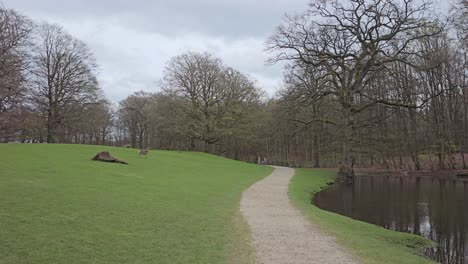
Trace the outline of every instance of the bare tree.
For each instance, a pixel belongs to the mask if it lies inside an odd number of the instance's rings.
[[[462,121],[463,127],[462,131],[465,136],[468,131],[468,0],[457,0],[454,6],[453,4],[451,15],[452,19],[451,21],[457,36],[458,42],[456,46],[458,46],[455,63],[459,60],[458,66],[454,70],[459,79],[455,82],[459,85],[461,96],[463,99],[463,116]],[[468,144],[468,137],[462,136],[462,140],[460,148],[460,152],[462,157],[463,168],[467,168],[467,166],[464,155],[467,150]]]
[[[27,54],[30,43],[31,32],[33,28],[33,24],[30,20],[13,10],[0,8],[0,136],[7,137],[7,129],[11,134],[11,130],[14,129],[14,112],[18,113],[18,109],[24,95],[25,69],[27,65]]]
[[[81,113],[75,110],[98,102],[99,92],[98,83],[95,74],[97,67],[93,56],[86,44],[81,41],[76,39],[69,34],[61,27],[57,25],[44,24],[39,27],[37,35],[38,42],[34,47],[31,84],[31,99],[39,110],[47,114],[47,142],[52,143],[57,140],[57,130],[67,118],[73,118]]]
[[[452,9],[453,15],[453,24],[457,32],[458,37],[464,49],[468,49],[468,0],[457,0],[456,4],[454,5]]]
[[[307,11],[300,15],[287,18],[286,24],[278,27],[276,33],[268,40],[268,50],[276,53],[269,62],[288,61],[295,61],[315,67],[320,74],[319,78],[322,83],[319,90],[313,95],[317,98],[331,96],[340,103],[342,110],[343,149],[342,162],[338,175],[338,179],[352,179],[354,175],[353,164],[356,126],[357,115],[370,107],[380,104],[395,106],[403,106],[400,95],[389,91],[382,95],[374,94],[369,83],[377,73],[385,69],[389,64],[404,60],[405,56],[412,52],[409,48],[418,39],[435,35],[441,31],[433,26],[432,22],[424,17],[428,7],[427,3],[416,5],[413,0],[352,0],[348,1],[328,0],[317,0],[311,2]]]
[[[111,139],[110,138],[111,130],[114,123],[114,111],[110,102],[106,100],[102,100],[94,104],[91,104],[84,108],[78,109],[80,113],[76,118],[68,119],[64,122],[65,134],[64,141],[70,143],[97,144],[104,145],[110,143]]]
[[[259,99],[260,94],[253,83],[248,77],[237,71],[231,68],[226,67],[222,64],[221,60],[206,53],[203,54],[190,52],[176,57],[171,60],[166,67],[162,84],[165,92],[175,98],[181,98],[184,100],[176,100],[178,107],[186,117],[189,134],[191,150],[195,149],[195,140],[200,140],[203,144],[203,151],[207,151],[208,146],[217,143],[227,135],[231,133],[230,129],[241,119],[248,107]]]
[[[125,99],[120,102],[119,116],[122,122],[127,129],[131,140],[131,144],[133,148],[137,147],[141,149],[145,148],[149,145],[148,138],[149,138],[148,131],[153,108],[152,105],[155,104],[154,96],[156,95],[141,91],[133,94],[129,96]]]
[[[187,140],[189,134],[187,126],[188,121],[186,116],[182,114],[178,106],[182,104],[183,98],[174,97],[176,98],[160,93],[154,96],[155,101],[151,108],[150,124],[149,129],[149,133],[151,145],[152,148],[187,150],[188,147]]]

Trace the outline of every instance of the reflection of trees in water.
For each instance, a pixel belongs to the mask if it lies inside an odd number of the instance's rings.
[[[414,177],[405,178],[392,176],[384,176],[382,177],[358,177],[353,185],[337,185],[317,195],[315,201],[319,207],[360,220],[379,225],[393,230],[421,235],[436,242],[439,246],[432,248],[426,249],[424,253],[433,259],[443,263],[468,263],[468,256],[465,258],[465,249],[468,245],[466,241],[466,233],[468,225],[468,202],[468,186],[466,182],[449,180]]]
[[[464,206],[465,196],[462,182],[440,180],[438,184],[438,188],[432,188],[430,193],[429,200],[431,205],[429,215],[432,224],[428,238],[436,242],[438,246],[434,248],[425,249],[425,254],[438,261],[444,263],[468,263],[468,259],[464,261],[465,243],[466,237],[465,233],[466,219],[466,214]]]

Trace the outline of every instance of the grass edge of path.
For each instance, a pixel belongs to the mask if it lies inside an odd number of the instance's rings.
[[[231,224],[233,228],[233,243],[229,246],[230,252],[227,258],[227,264],[235,264],[239,263],[248,264],[256,264],[256,254],[255,249],[252,243],[252,239],[253,241],[251,230],[249,225],[244,217],[241,212],[240,205],[243,193],[253,185],[271,175],[274,171],[274,167],[266,166],[270,171],[265,175],[245,188],[241,195],[239,199],[239,206],[237,212],[234,216]]]
[[[312,200],[314,195],[328,186],[329,184],[334,182],[334,173],[330,171],[317,169],[295,169],[295,174],[290,182],[288,194],[293,205],[300,210],[307,219],[317,225],[325,232],[335,237],[339,243],[345,247],[363,263],[392,264],[390,263],[413,264],[435,263],[417,252],[424,247],[434,243],[422,237],[410,234],[392,231],[376,225],[370,224],[323,210],[313,205]]]
[[[233,228],[234,232],[233,239],[233,243],[229,247],[229,252],[226,263],[229,264],[243,263],[248,264],[255,264],[256,262],[255,251],[252,244],[252,240],[250,228],[248,224],[243,217],[241,213],[239,207],[239,211],[234,217],[232,223]]]

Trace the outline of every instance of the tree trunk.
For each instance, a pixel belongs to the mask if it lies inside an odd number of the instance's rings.
[[[467,165],[465,159],[465,149],[468,145],[468,140],[466,136],[468,132],[468,96],[467,89],[468,87],[465,87],[465,86],[467,82],[466,77],[468,75],[464,75],[461,79],[462,84],[463,84],[461,88],[463,101],[462,99],[463,105],[463,129],[462,127],[463,132],[462,135],[464,135],[461,140],[460,145],[460,153],[462,161],[463,167],[463,169],[467,169]],[[465,51],[464,58],[464,64],[462,65],[468,65],[467,57],[467,53]]]
[[[103,129],[102,134],[101,141],[102,145],[105,145],[106,143],[106,136],[107,132],[106,134],[106,129]]]
[[[141,130],[139,136],[139,141],[138,145],[139,143],[139,148],[142,149],[143,149],[144,139],[144,130]]]
[[[195,145],[195,138],[191,136],[189,139],[189,150],[191,151],[195,151],[196,146]]]
[[[314,151],[313,149],[314,157],[314,167],[316,168],[320,168],[320,155],[319,142],[319,138],[318,133],[314,133],[313,140],[313,145]]]
[[[203,141],[203,152],[208,153],[208,151],[209,143],[207,141]]]
[[[354,179],[353,158],[353,151],[354,129],[354,117],[352,112],[350,108],[345,108],[345,125],[344,132],[343,153],[342,162],[339,169],[337,176],[337,182],[343,182],[352,183]]]
[[[52,110],[50,109],[48,110],[47,127],[47,140],[46,138],[47,143],[54,143],[55,140],[53,139],[55,138],[54,131],[54,124]]]

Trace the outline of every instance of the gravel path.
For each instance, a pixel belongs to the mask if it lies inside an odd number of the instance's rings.
[[[334,238],[325,234],[317,227],[305,219],[303,215],[290,203],[288,195],[288,185],[294,173],[294,169],[279,167],[275,167],[274,173],[253,185],[243,193],[241,203],[241,212],[249,225],[252,233],[253,245],[256,252],[257,263],[266,264],[307,263],[336,264],[359,263],[354,257],[337,244]]]

